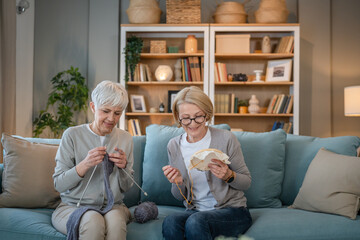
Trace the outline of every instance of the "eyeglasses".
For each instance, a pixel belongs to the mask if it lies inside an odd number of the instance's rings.
[[[187,118],[179,119],[179,121],[182,125],[186,126],[190,125],[193,120],[196,122],[194,123],[200,124],[204,122],[206,118],[206,116],[197,116],[194,118]]]

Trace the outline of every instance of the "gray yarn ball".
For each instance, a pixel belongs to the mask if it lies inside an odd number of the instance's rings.
[[[136,222],[140,223],[144,223],[150,220],[156,219],[158,215],[158,209],[155,203],[153,202],[144,202],[135,208],[134,213],[134,217]]]

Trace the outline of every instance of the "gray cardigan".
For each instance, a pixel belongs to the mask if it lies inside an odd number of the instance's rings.
[[[53,176],[55,188],[60,194],[62,202],[69,205],[76,205],[80,198],[94,168],[91,168],[82,179],[77,173],[75,167],[79,163],[86,158],[88,151],[96,147],[102,146],[100,138],[89,130],[86,124],[68,128],[64,133],[55,158],[56,163],[55,172]],[[133,143],[131,135],[127,132],[118,128],[114,128],[111,133],[105,136],[104,144],[107,148],[107,153],[113,153],[115,146],[123,150],[127,157],[127,164],[125,169],[129,174],[133,175]],[[100,208],[106,206],[106,195],[105,191],[102,164],[99,164],[84,196],[80,205],[86,205]],[[133,183],[129,177],[120,169],[114,166],[114,170],[109,177],[110,182],[110,186],[114,196],[114,203],[118,204],[122,203],[123,195],[122,193],[126,191],[131,187]]]
[[[210,171],[206,171],[206,176],[210,190],[217,202],[214,208],[235,207],[246,207],[246,198],[243,191],[249,188],[251,183],[251,178],[250,173],[245,163],[240,144],[236,137],[230,131],[209,127],[211,134],[211,139],[210,148],[214,148],[220,150],[228,155],[230,163],[228,167],[236,173],[236,177],[234,181],[230,183],[228,183],[214,176]],[[168,154],[171,167],[172,166],[178,168],[181,173],[184,180],[183,184],[178,186],[190,202],[191,199],[190,186],[190,179],[181,153],[180,146],[181,139],[184,135],[180,135],[170,140],[168,144]],[[184,204],[188,209],[192,209],[195,207],[193,204],[189,205],[187,203],[183,198],[178,189],[176,184],[172,184],[172,188],[171,191],[174,197],[180,200],[184,200]]]

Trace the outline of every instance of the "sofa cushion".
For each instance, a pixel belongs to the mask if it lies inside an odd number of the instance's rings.
[[[42,239],[55,240],[65,240],[66,236],[58,231],[52,226],[51,219],[53,209],[33,209],[11,208],[0,208],[0,239],[7,240],[5,239],[13,240],[17,239],[36,240]]]
[[[282,205],[279,198],[281,191],[282,182],[284,174],[285,146],[286,138],[286,134],[283,130],[279,129],[275,131],[262,133],[244,132],[234,132],[240,143],[246,164],[251,174],[252,180],[251,186],[245,193],[247,200],[247,206],[251,208],[270,207],[281,207]]]
[[[29,141],[13,137],[3,133],[1,141],[5,152],[4,159],[4,166],[2,184],[2,192],[0,195],[0,207],[13,207],[36,208],[55,208],[58,204],[60,200],[59,193],[55,190],[52,178],[55,165],[55,157],[58,146],[56,145],[49,145],[29,142]]]
[[[294,201],[298,193],[309,165],[319,150],[319,149],[323,147],[333,152],[344,155],[355,156],[357,155],[357,149],[360,145],[360,138],[353,136],[347,136],[323,138],[288,134],[286,142],[285,172],[281,195],[280,198],[284,205],[291,205]]]
[[[281,208],[261,208],[259,209],[249,209],[253,219],[253,224],[245,234],[245,235],[253,238],[256,240],[260,239],[265,240],[341,240],[352,240],[359,239],[360,233],[360,215],[354,220],[341,216],[336,215],[299,210],[295,209]]]
[[[310,164],[299,192],[294,202],[290,207],[312,211],[331,213],[346,216],[352,219],[355,219],[359,209],[360,187],[360,157],[347,156],[334,153],[323,148],[321,148],[313,160]]]
[[[158,216],[155,220],[151,220],[143,224],[135,222],[134,221],[127,225],[127,240],[156,240],[163,239],[162,232],[162,223],[166,216],[180,212],[186,211],[183,207],[167,206],[157,205],[158,211]],[[134,207],[130,208],[130,212],[133,214],[136,207],[135,205]]]
[[[134,160],[133,167],[134,173],[133,177],[137,184],[138,183],[141,187],[142,179],[142,167],[143,163],[144,153],[146,138],[145,136],[133,136],[133,150]],[[130,207],[138,204],[140,200],[140,194],[141,190],[134,184],[134,186],[124,193],[124,202],[128,208],[129,207]]]
[[[142,192],[141,201],[151,201],[161,205],[183,206],[182,202],[174,198],[171,193],[171,184],[163,174],[162,167],[168,164],[169,160],[168,161],[167,145],[170,139],[184,133],[183,128],[152,124],[146,128],[146,141],[143,168],[143,179],[142,188],[149,194],[146,197]],[[211,126],[214,127],[231,130],[230,129],[229,125],[225,124]]]

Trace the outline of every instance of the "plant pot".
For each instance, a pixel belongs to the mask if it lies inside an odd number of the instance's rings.
[[[238,112],[241,114],[246,114],[248,111],[248,107],[246,106],[239,106],[238,108]]]

